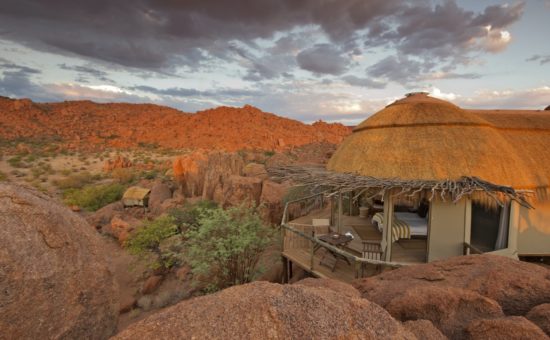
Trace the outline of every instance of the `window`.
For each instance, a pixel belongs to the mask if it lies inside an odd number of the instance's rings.
[[[472,202],[471,221],[471,239],[470,244],[484,252],[488,252],[507,248],[508,246],[509,218],[510,212],[510,203],[503,207],[487,207],[478,203]]]

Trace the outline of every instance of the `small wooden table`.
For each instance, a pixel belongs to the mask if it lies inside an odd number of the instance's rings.
[[[319,240],[327,243],[333,246],[340,248],[347,246],[353,239],[353,237],[336,233],[329,233],[318,237]],[[341,259],[345,261],[350,265],[351,264],[348,258],[328,248],[327,247],[327,251],[321,260],[319,264],[330,268],[332,272],[334,271],[338,260]],[[315,247],[314,252],[316,252],[322,245],[317,244]]]

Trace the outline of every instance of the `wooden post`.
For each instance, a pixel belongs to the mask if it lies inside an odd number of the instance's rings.
[[[384,222],[383,237],[383,241],[385,241],[385,246],[384,257],[385,261],[391,261],[392,239],[392,229],[394,209],[393,203],[393,199],[391,195],[391,191],[387,191],[384,196]]]
[[[311,255],[310,262],[310,269],[312,273],[314,269],[314,251],[315,243],[312,241],[309,242],[311,243],[310,250],[310,257]],[[313,229],[311,232],[311,237],[313,238],[315,234],[315,232]]]
[[[338,193],[338,218],[337,229],[337,233],[341,233],[342,216],[343,212],[342,196],[342,192],[340,190]]]
[[[283,268],[282,283],[284,284],[289,282],[288,273],[288,260],[286,257],[282,256]]]

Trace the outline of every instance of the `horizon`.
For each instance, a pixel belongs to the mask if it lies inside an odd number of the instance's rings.
[[[166,106],[191,113],[221,106],[241,107],[248,104],[267,112],[308,123],[319,120],[354,125],[409,92],[424,91],[465,108],[492,109],[543,109],[550,104],[550,51],[546,36],[550,29],[550,0],[522,2],[428,1],[417,2],[379,1],[366,3],[354,0],[299,4],[268,0],[235,6],[209,1],[179,4],[141,0],[137,2],[71,2],[53,1],[46,3],[30,0],[24,5],[17,1],[7,0],[0,5],[0,95],[44,102],[91,100],[96,102],[147,103]]]

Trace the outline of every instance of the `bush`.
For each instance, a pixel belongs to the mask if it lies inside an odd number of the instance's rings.
[[[136,175],[134,171],[128,168],[117,168],[119,169],[114,169],[111,174],[111,177],[116,180],[120,183],[125,184],[129,184],[133,182],[136,178]]]
[[[7,179],[7,175],[4,173],[0,171],[0,181],[6,181]]]
[[[168,214],[172,217],[180,232],[199,227],[199,219],[201,215],[205,210],[209,210],[214,209],[218,207],[216,203],[212,201],[207,200],[203,200],[193,204],[187,204],[181,209],[175,208],[168,211]]]
[[[95,176],[88,172],[87,171],[79,173],[70,174],[72,171],[63,170],[61,174],[65,174],[70,175],[64,179],[56,180],[52,181],[58,188],[63,190],[70,189],[80,189],[98,179],[98,176]]]
[[[160,245],[163,241],[177,234],[178,230],[173,217],[167,215],[163,215],[152,221],[146,223],[140,228],[134,232],[126,242],[125,246],[131,254],[136,255],[143,259],[150,253],[157,255],[151,266],[155,269],[162,267],[165,268],[169,268],[177,263],[177,254],[173,254],[167,250],[165,254],[161,251]]]
[[[275,230],[264,225],[255,207],[247,207],[242,205],[225,210],[221,208],[202,210],[198,220],[199,228],[191,228],[185,233],[186,241],[186,258],[191,266],[193,272],[197,278],[207,284],[206,289],[210,291],[216,291],[233,285],[251,282],[259,273],[257,264],[262,253],[275,240]]]
[[[89,185],[85,186],[81,189],[67,189],[64,193],[64,199],[66,204],[71,205],[76,205],[88,211],[95,211],[106,205],[121,199],[125,189],[125,187],[117,183],[112,184],[108,184],[93,186],[95,185]]]

